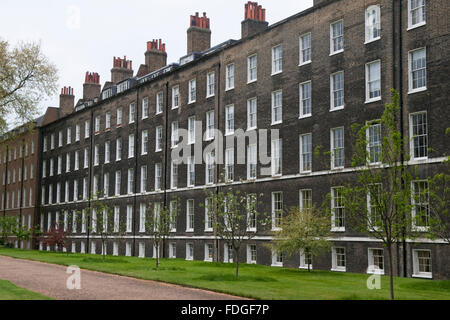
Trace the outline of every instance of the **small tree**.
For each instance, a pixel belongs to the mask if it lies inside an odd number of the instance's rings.
[[[147,230],[151,235],[154,245],[156,249],[156,269],[158,270],[160,263],[160,252],[161,244],[169,237],[171,232],[175,225],[177,220],[179,209],[178,205],[179,203],[178,199],[173,199],[167,207],[167,205],[163,205],[159,202],[155,202],[148,205],[147,210],[147,216],[145,220],[145,225]]]
[[[411,207],[411,184],[413,177],[411,170],[406,166],[410,155],[405,151],[404,146],[407,141],[403,141],[401,133],[397,126],[397,119],[399,112],[399,93],[393,90],[393,99],[391,104],[387,104],[380,122],[370,122],[359,128],[356,124],[353,128],[357,134],[356,141],[356,150],[352,159],[352,165],[357,171],[356,179],[342,188],[342,197],[345,208],[346,218],[354,229],[374,237],[382,241],[388,252],[388,265],[390,281],[390,297],[394,300],[394,286],[393,245],[400,242],[407,237],[412,238],[416,235],[412,230]],[[370,129],[372,134],[382,136],[380,145],[369,145],[367,134]]]
[[[205,203],[212,227],[215,231],[218,237],[233,247],[233,260],[235,264],[235,275],[238,279],[239,271],[239,256],[240,250],[244,241],[249,241],[256,236],[256,232],[258,220],[263,228],[268,224],[265,214],[257,212],[258,202],[258,195],[243,193],[230,187],[225,187],[225,189],[217,193],[211,192],[207,192],[208,201]]]
[[[43,233],[38,239],[41,242],[45,245],[50,246],[55,245],[59,247],[65,248],[67,253],[71,243],[71,239],[68,236],[69,232],[64,230],[64,226],[62,226],[57,223],[56,223],[51,226],[49,230]]]
[[[286,253],[289,257],[303,250],[308,267],[308,272],[310,272],[310,260],[329,250],[332,244],[328,239],[331,235],[330,228],[330,216],[322,214],[316,207],[301,210],[297,207],[291,207],[283,218],[280,225],[280,230],[274,232],[274,240],[269,245],[274,251]]]
[[[9,243],[9,237],[13,235],[13,231],[14,229],[17,225],[17,221],[16,217],[12,216],[2,216],[4,217],[0,217],[0,238],[3,244],[6,245]]]
[[[430,204],[429,230],[427,236],[432,239],[442,239],[450,244],[450,156],[449,159],[445,161],[441,172],[428,179]],[[450,136],[450,127],[447,132]]]
[[[100,236],[102,251],[102,260],[105,261],[107,254],[107,241],[114,236],[120,237],[125,235],[125,229],[121,221],[119,216],[117,221],[115,217],[114,207],[110,207],[105,201],[104,199],[100,199],[104,193],[100,191],[95,194],[90,196],[86,201],[90,201],[91,206],[85,208],[78,212],[76,221],[79,221],[87,227],[91,235],[95,234]]]

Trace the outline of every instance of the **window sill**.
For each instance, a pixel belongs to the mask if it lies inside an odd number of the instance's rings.
[[[195,231],[192,229],[187,229],[186,232],[188,233],[192,233]]]
[[[247,85],[252,84],[257,82],[257,79],[253,79],[255,80],[248,81],[247,84]]]
[[[154,115],[159,115],[163,113],[162,110],[161,112],[158,112]]]
[[[304,119],[311,118],[312,116],[312,114],[307,114],[309,115],[303,115],[299,116],[300,121],[302,119]]]
[[[172,107],[171,110],[175,110],[179,108],[179,106],[174,106],[176,107]]]
[[[375,102],[381,101],[382,100],[381,96],[376,98],[370,99],[365,101],[365,104],[369,104]]]
[[[213,229],[209,228],[207,229],[205,229],[204,232],[213,232]]]
[[[428,227],[417,226],[413,226],[412,229],[412,231],[417,232],[428,232],[430,228]]]
[[[415,29],[419,27],[424,26],[426,25],[426,21],[424,21],[419,23],[418,23],[414,25],[408,25],[407,31],[409,31]]]
[[[299,67],[311,64],[312,62],[310,59],[309,61],[303,62],[299,64]]]
[[[196,100],[192,100],[194,101],[190,101],[189,100],[188,105],[196,103]]]
[[[431,279],[433,278],[432,273],[421,273],[419,274],[413,274],[412,277],[415,278]]]
[[[339,50],[334,52],[331,52],[329,56],[330,56],[330,57],[338,54],[344,52],[344,49]]]
[[[247,130],[247,132],[257,130],[257,127],[250,127],[252,128],[247,128],[246,132]]]
[[[331,232],[345,232],[345,227],[332,227],[331,230]]]
[[[281,264],[271,264],[271,267],[277,267],[281,268],[284,266]]]
[[[346,268],[340,267],[335,267],[337,268],[332,268],[331,271],[338,272],[346,272]]]
[[[312,173],[312,170],[308,170],[310,171],[300,171],[299,174],[304,175],[308,175]]]
[[[341,107],[330,108],[330,112],[333,112],[342,110],[346,107],[344,106],[339,106]]]
[[[411,89],[408,91],[408,95],[417,93],[422,92],[427,90],[427,87],[421,87],[423,88]]]
[[[160,150],[155,150],[156,153],[161,152],[162,152],[162,149],[158,149]]]
[[[272,122],[271,125],[272,126],[278,125],[284,123],[281,121],[277,121],[279,122]]]
[[[215,94],[211,94],[213,95],[207,95],[206,98],[207,99],[214,97],[215,97]]]
[[[379,40],[382,38],[380,37],[378,37],[370,40],[366,40],[364,43],[365,45]]]
[[[234,87],[230,88],[226,88],[225,91],[226,92],[233,90],[234,90]]]
[[[369,270],[368,269],[367,274],[380,275],[385,275],[385,274],[384,270],[379,270],[379,269],[377,270]]]
[[[308,270],[308,266],[299,266],[299,269],[306,270]],[[309,270],[313,270],[313,266],[311,264],[309,267]]]
[[[225,135],[225,137],[228,136],[232,136],[236,133],[234,131],[233,132],[229,132],[225,133],[224,137]]]
[[[281,74],[283,71],[281,70],[282,71],[275,72],[270,75],[273,76]]]

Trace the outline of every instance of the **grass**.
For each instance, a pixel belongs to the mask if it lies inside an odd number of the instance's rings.
[[[10,282],[4,280],[0,280],[0,300],[50,300],[52,299],[37,293],[33,292],[16,286]]]
[[[77,264],[80,268],[143,279],[159,281],[215,291],[250,298],[269,300],[275,299],[284,300],[378,300],[389,298],[389,278],[382,275],[381,284],[381,290],[369,290],[366,286],[368,275],[362,274],[340,273],[325,271],[314,271],[310,273],[303,270],[275,268],[266,266],[241,264],[239,279],[234,278],[234,264],[213,263],[175,259],[161,260],[161,269],[155,270],[155,259],[142,259],[135,257],[114,257],[108,256],[104,263],[101,256],[85,254],[70,254],[41,251],[27,251],[12,249],[0,248],[0,255],[45,262],[68,266]],[[397,299],[408,300],[450,300],[450,281],[439,281],[405,278],[395,278],[395,294]]]

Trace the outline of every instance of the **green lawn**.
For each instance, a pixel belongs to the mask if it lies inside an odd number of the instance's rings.
[[[49,300],[51,299],[38,293],[33,292],[16,286],[10,282],[4,280],[0,280],[0,300]]]
[[[104,263],[101,256],[85,254],[71,254],[10,249],[0,248],[0,255],[64,265],[76,265],[81,268],[143,279],[153,280],[212,290],[240,296],[261,299],[290,299],[294,300],[339,299],[368,299],[372,300],[389,298],[389,278],[382,276],[381,290],[368,290],[366,286],[368,275],[322,271],[315,271],[311,273],[302,270],[275,268],[264,266],[242,264],[240,268],[240,276],[237,281],[234,277],[234,265],[229,264],[188,261],[180,259],[161,260],[161,270],[155,271],[155,260],[132,257],[114,257],[108,256]],[[395,278],[395,293],[397,299],[441,299],[450,300],[450,281],[435,281],[406,278]]]

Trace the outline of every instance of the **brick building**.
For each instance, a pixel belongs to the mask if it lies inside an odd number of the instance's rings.
[[[74,232],[73,251],[98,253],[102,250],[98,234],[90,232],[73,213],[91,206],[90,195],[103,191],[102,201],[114,208],[115,219],[126,225],[126,235],[108,242],[107,253],[119,255],[154,256],[155,249],[140,216],[148,207],[159,203],[168,205],[176,198],[181,208],[174,233],[162,250],[164,256],[209,261],[214,236],[205,223],[205,189],[218,190],[224,185],[218,179],[224,170],[236,189],[249,193],[264,193],[262,211],[275,213],[284,208],[312,203],[320,204],[328,193],[337,196],[339,184],[355,176],[350,164],[355,142],[350,139],[350,125],[380,118],[391,97],[390,88],[401,91],[402,117],[399,121],[403,134],[412,138],[412,144],[405,146],[412,154],[411,165],[417,165],[422,179],[437,171],[450,150],[444,135],[450,119],[448,108],[449,40],[448,1],[324,0],[315,2],[313,7],[269,26],[262,7],[250,2],[246,5],[241,38],[211,47],[210,21],[205,14],[191,16],[188,32],[187,54],[177,63],[168,65],[165,44],[155,39],[146,44],[145,61],[134,76],[132,62],[124,58],[114,58],[111,79],[101,89],[98,75],[87,74],[83,94],[74,111],[42,127],[42,170],[39,200],[45,210],[39,218],[43,229],[58,219]],[[332,201],[334,216],[331,226],[335,236],[333,251],[314,260],[312,268],[339,271],[366,273],[369,265],[384,266],[387,255],[380,242],[355,231],[347,224],[336,201]],[[179,142],[180,129],[188,130],[188,143],[205,151],[215,139],[212,128],[233,136],[241,129],[247,133],[278,129],[280,135],[267,137],[271,161],[268,174],[261,170],[257,145],[246,145],[243,150],[236,147],[218,150],[207,159],[223,154],[226,163],[176,164],[172,158]],[[396,275],[432,278],[449,278],[449,245],[439,240],[431,241],[420,238],[398,245],[395,253]],[[240,261],[278,266],[307,268],[305,257],[300,254],[289,259],[270,252],[264,245],[271,237],[256,224],[257,235],[241,252]],[[336,154],[331,162],[312,159],[311,152],[317,145]],[[222,261],[232,260],[226,244],[219,240],[219,256]],[[234,160],[244,154],[245,164],[239,164]]]

